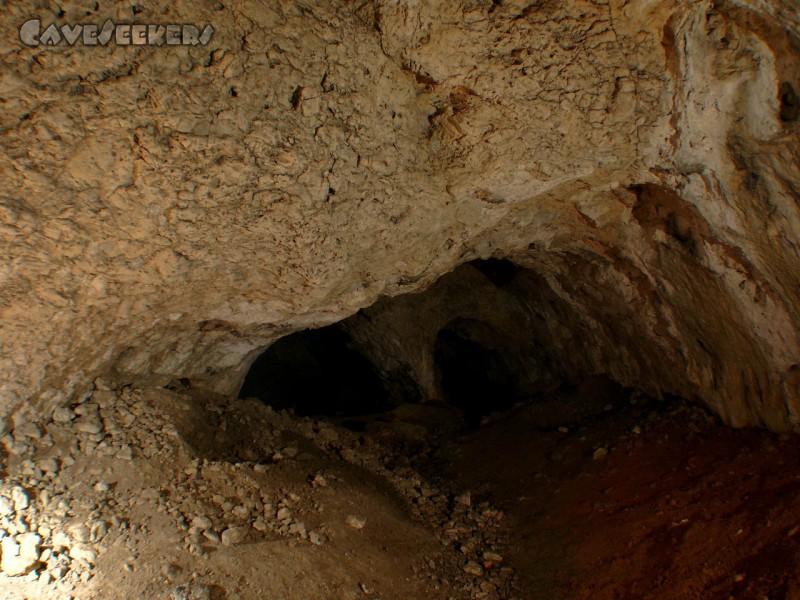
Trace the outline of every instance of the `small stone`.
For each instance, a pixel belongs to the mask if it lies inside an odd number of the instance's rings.
[[[72,541],[68,535],[60,531],[54,534],[51,544],[53,551],[58,552],[62,552],[69,549],[72,544]]]
[[[561,433],[568,433],[569,431],[569,429],[567,427],[561,426],[557,430]]]
[[[268,526],[262,517],[258,517],[253,522],[252,526],[256,531],[263,532],[267,530]]]
[[[213,543],[217,544],[221,543],[221,538],[217,533],[212,530],[207,530],[203,532],[203,536],[207,539]]]
[[[241,543],[245,538],[247,533],[247,529],[243,527],[231,527],[222,532],[221,538],[222,544],[226,546],[232,546]]]
[[[68,529],[71,538],[79,542],[89,542],[90,540],[91,532],[90,528],[83,524],[80,524],[72,526]]]
[[[166,563],[162,566],[161,571],[164,576],[171,580],[177,579],[181,574],[183,570],[180,566],[173,563]]]
[[[0,562],[3,572],[10,576],[17,576],[29,573],[38,562],[40,554],[39,549],[41,538],[38,534],[32,533],[24,533],[13,538],[10,536],[3,539],[1,543],[2,551],[2,561]]]
[[[125,445],[121,446],[119,450],[116,454],[116,458],[129,461],[133,459],[133,451],[129,445],[125,444]]]
[[[88,545],[81,543],[77,543],[70,548],[69,553],[71,558],[89,565],[93,565],[97,558],[97,551]]]
[[[53,579],[58,580],[62,579],[66,575],[67,571],[66,566],[62,565],[58,565],[51,569],[49,572],[53,578]]]
[[[176,587],[171,593],[170,596],[170,600],[211,600],[211,588],[196,582]]]
[[[317,546],[319,546],[323,544],[325,540],[324,536],[319,533],[315,531],[311,531],[308,535],[308,538],[311,543]]]
[[[58,472],[58,461],[54,458],[47,458],[39,461],[39,468],[46,473],[55,474]]]
[[[483,567],[474,561],[469,561],[464,565],[463,570],[465,573],[476,576],[482,576],[484,571],[483,572]]]
[[[100,493],[104,493],[109,491],[110,490],[110,486],[107,482],[103,481],[100,481],[95,484],[94,489],[96,492]]]
[[[199,515],[192,519],[191,526],[194,527],[200,531],[205,531],[211,528],[213,524],[210,518],[204,515]]]
[[[249,511],[246,507],[242,506],[236,506],[231,511],[233,516],[240,519],[245,519],[249,517]]]
[[[277,512],[277,519],[280,521],[286,521],[291,519],[291,511],[285,507],[281,507]]]
[[[101,407],[105,408],[109,408],[113,406],[117,401],[117,395],[113,391],[107,390],[98,390],[93,393],[92,396],[93,401],[97,403]]]
[[[640,426],[637,425],[633,427],[632,432],[637,435],[639,435],[641,432],[642,431]]]
[[[351,527],[355,529],[363,529],[366,524],[366,519],[361,518],[354,515],[349,515],[346,519],[346,524]]]
[[[95,543],[102,541],[105,537],[107,533],[107,526],[105,522],[101,520],[95,522],[91,525],[91,529],[90,540]]]
[[[608,450],[604,447],[601,447],[596,449],[592,455],[594,460],[601,460],[605,458],[608,454]]]
[[[20,512],[28,508],[30,504],[29,498],[27,494],[23,488],[19,486],[15,486],[12,490],[12,498],[14,506],[16,512]]]
[[[14,504],[11,500],[4,496],[0,496],[0,517],[3,517],[11,515],[14,513]]]
[[[9,454],[16,456],[24,456],[30,452],[30,447],[26,444],[21,442],[17,442],[9,446],[8,450]]]

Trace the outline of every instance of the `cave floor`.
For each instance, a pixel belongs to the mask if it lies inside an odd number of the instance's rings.
[[[9,598],[121,598],[220,599],[395,598],[457,599],[800,598],[800,459],[796,436],[726,428],[702,409],[680,401],[661,402],[591,383],[485,419],[479,429],[464,429],[455,411],[439,405],[407,405],[382,415],[333,421],[296,417],[253,400],[239,400],[191,390],[138,389],[98,390],[92,398],[47,422],[19,423],[3,438],[5,471],[0,495],[10,499],[1,522],[4,537],[16,540],[32,531],[40,535],[36,558],[11,560],[4,543],[0,595]],[[7,576],[14,565],[27,574]],[[19,503],[20,489],[30,501]]]
[[[507,561],[514,569],[521,598],[616,599],[800,598],[800,457],[796,435],[779,435],[759,430],[734,430],[724,426],[702,409],[684,402],[660,403],[634,395],[632,400],[580,398],[583,390],[566,399],[576,406],[603,406],[603,413],[565,415],[556,403],[519,408],[444,447],[433,471],[470,489],[506,512]]]

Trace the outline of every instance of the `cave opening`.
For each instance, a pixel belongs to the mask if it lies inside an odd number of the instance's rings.
[[[482,417],[493,411],[501,411],[509,408],[523,398],[515,383],[515,376],[500,354],[494,349],[481,342],[480,330],[489,329],[484,322],[464,318],[454,320],[439,331],[436,338],[434,353],[434,360],[440,379],[441,388],[444,400],[462,411],[467,425],[478,426]]]
[[[278,340],[268,348],[255,360],[246,377],[239,393],[240,398],[256,397],[276,409],[292,409],[298,415],[349,416],[380,412],[389,407],[389,399],[379,376],[370,362],[355,348],[346,332],[334,325],[326,327],[299,331]]]
[[[468,429],[477,428],[488,415],[506,412],[516,406],[546,401],[556,390],[567,397],[585,381],[606,380],[619,387],[607,373],[592,371],[580,355],[581,331],[570,331],[566,346],[554,338],[560,319],[569,323],[570,314],[535,270],[499,258],[464,263],[422,292],[381,299],[345,320],[317,329],[302,330],[280,338],[262,352],[252,364],[239,391],[239,398],[255,397],[276,409],[292,409],[297,415],[336,418],[349,427],[364,428],[364,417],[384,415],[408,404],[447,405]],[[574,407],[565,402],[550,402],[546,422],[560,424],[574,418]],[[606,393],[582,394],[582,399],[593,406],[584,409],[590,413],[605,403]]]

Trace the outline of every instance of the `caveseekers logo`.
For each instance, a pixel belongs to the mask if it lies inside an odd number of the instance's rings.
[[[61,27],[51,24],[42,30],[41,20],[33,19],[22,24],[19,34],[22,42],[29,47],[67,45],[104,46],[113,41],[116,45],[155,46],[194,46],[199,45],[204,46],[209,43],[215,31],[212,26],[206,25],[202,29],[194,25],[180,24],[116,24],[108,19],[101,28],[94,24],[61,25]]]

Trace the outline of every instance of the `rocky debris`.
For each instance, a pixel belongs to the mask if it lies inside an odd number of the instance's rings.
[[[175,527],[170,535],[180,549],[203,560],[212,547],[226,548],[271,538],[324,547],[332,536],[319,510],[319,497],[335,486],[336,476],[315,471],[291,486],[275,490],[263,484],[271,469],[299,466],[313,453],[348,462],[388,481],[406,501],[409,513],[437,533],[450,562],[431,567],[430,576],[446,567],[466,598],[500,598],[509,588],[513,573],[502,565],[496,549],[503,543],[497,532],[504,515],[483,502],[475,502],[471,494],[442,489],[420,476],[412,463],[431,449],[420,443],[412,456],[401,446],[385,445],[323,421],[297,417],[285,411],[274,411],[260,403],[250,406],[250,416],[242,415],[243,400],[221,398],[204,406],[214,420],[218,448],[232,451],[221,459],[187,458],[178,471],[171,468],[182,450],[176,428],[169,415],[158,407],[159,393],[126,387],[119,391],[96,390],[79,403],[54,411],[49,421],[21,425],[2,438],[3,444],[21,449],[10,461],[10,474],[0,486],[0,536],[3,546],[2,569],[8,576],[32,576],[43,587],[68,595],[93,579],[97,563],[111,545],[126,548],[131,556],[121,564],[126,571],[136,571],[138,547],[148,538],[150,515],[164,515]],[[115,484],[131,460],[153,465],[168,465],[170,475],[131,493]],[[172,598],[200,598],[210,591],[200,584],[182,584],[172,590]],[[242,450],[237,441],[246,427],[259,431],[259,444]],[[356,531],[369,526],[366,517],[351,513],[342,520]],[[55,441],[48,445],[26,443],[36,434]],[[241,460],[243,450],[252,453],[253,460]],[[417,573],[427,578],[425,566]],[[167,580],[181,577],[176,571]]]
[[[68,595],[79,585],[91,579],[99,555],[105,550],[110,527],[114,538],[127,538],[129,530],[128,518],[122,509],[120,499],[113,497],[112,487],[107,481],[97,480],[81,489],[80,495],[76,496],[71,468],[79,460],[111,456],[131,455],[128,435],[121,430],[117,408],[135,400],[134,395],[98,390],[80,402],[54,410],[48,422],[29,420],[14,428],[12,435],[5,435],[0,440],[13,457],[9,462],[9,473],[0,486],[0,536],[3,550],[0,568],[8,576],[32,575],[43,586]]]
[[[211,587],[197,583],[190,583],[190,584],[178,586],[170,593],[170,600],[211,600]]]
[[[452,558],[459,567],[451,576],[468,598],[491,598],[508,597],[513,583],[513,570],[501,565],[502,560],[492,560],[483,556],[496,557],[501,555],[496,550],[505,543],[499,532],[505,515],[485,502],[474,502],[470,493],[440,489],[420,476],[413,463],[418,460],[424,461],[431,449],[426,442],[416,445],[414,453],[410,454],[404,445],[383,445],[368,437],[364,438],[349,430],[336,428],[324,421],[294,418],[283,411],[278,411],[273,415],[282,428],[297,432],[311,441],[323,452],[342,457],[347,461],[385,479],[406,499],[410,513],[438,533],[438,537],[444,546],[453,550]],[[367,525],[366,520],[356,515],[348,515],[345,520],[348,526],[359,530]],[[312,489],[319,487],[319,481],[312,478]],[[279,513],[283,518],[290,515],[289,510]]]

